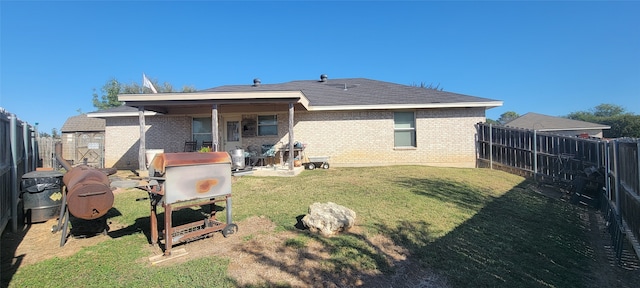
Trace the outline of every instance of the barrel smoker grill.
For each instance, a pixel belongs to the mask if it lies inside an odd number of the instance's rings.
[[[237,226],[231,222],[231,160],[227,152],[215,152],[195,153],[157,153],[149,165],[149,179],[147,189],[150,197],[151,213],[150,217],[151,227],[151,244],[158,244],[158,228],[157,205],[161,205],[164,209],[164,225],[163,236],[165,249],[164,255],[169,256],[174,243],[186,242],[206,236],[214,232],[221,231],[224,237],[237,232]],[[172,223],[172,212],[190,207],[210,205],[211,213],[202,220],[174,227]],[[215,203],[225,201],[226,223],[221,222],[216,219],[216,208]]]
[[[79,237],[90,237],[101,233],[106,235],[109,228],[107,221],[107,214],[113,206],[114,200],[114,196],[110,186],[110,180],[107,176],[115,173],[116,169],[98,169],[85,165],[81,165],[74,167],[62,157],[62,147],[60,143],[56,143],[56,160],[67,170],[62,179],[64,186],[58,224],[52,227],[52,232],[55,233],[61,231],[60,247],[64,246],[69,233]],[[68,231],[69,222],[71,221],[70,214],[74,216],[75,223],[72,223],[71,231]]]

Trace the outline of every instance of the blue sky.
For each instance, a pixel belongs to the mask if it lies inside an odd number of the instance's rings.
[[[438,85],[448,91],[504,101],[504,106],[488,110],[486,117],[496,119],[507,110],[522,114],[533,112],[557,116],[592,108],[601,103],[617,104],[636,114],[640,112],[640,2],[595,1],[499,1],[495,2],[381,1],[281,1],[231,2],[209,1],[180,2],[176,1],[3,1],[0,5],[0,106],[31,124],[39,123],[39,131],[50,133],[52,128],[60,129],[67,118],[85,112],[95,111],[91,101],[94,88],[98,90],[112,77],[126,83],[141,83],[143,72],[153,79],[170,83],[179,88],[188,85],[203,89],[230,84],[251,84],[254,78],[260,78],[263,83],[279,83],[294,80],[318,79],[320,74],[326,74],[331,78],[367,78],[409,85],[422,83]]]

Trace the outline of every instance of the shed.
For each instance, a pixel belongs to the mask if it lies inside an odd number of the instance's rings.
[[[104,156],[105,120],[100,118],[91,118],[84,114],[69,117],[65,122],[61,130],[63,153],[62,157],[70,162],[74,164],[87,163],[85,164],[99,168],[104,168]]]

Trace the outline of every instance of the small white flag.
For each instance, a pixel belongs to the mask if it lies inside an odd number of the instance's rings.
[[[150,80],[148,79],[144,73],[143,74],[143,87],[146,87],[152,90],[153,93],[158,93],[157,91]]]

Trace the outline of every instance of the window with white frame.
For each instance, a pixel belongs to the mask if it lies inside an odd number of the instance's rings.
[[[257,131],[257,135],[260,136],[278,136],[277,115],[260,115],[258,116]]]
[[[212,141],[212,122],[211,117],[203,117],[201,118],[193,118],[192,125],[192,140],[197,141],[201,143],[204,141]]]
[[[406,112],[394,112],[394,147],[400,148],[407,147],[416,147],[416,140],[415,117],[415,113],[411,111]]]

